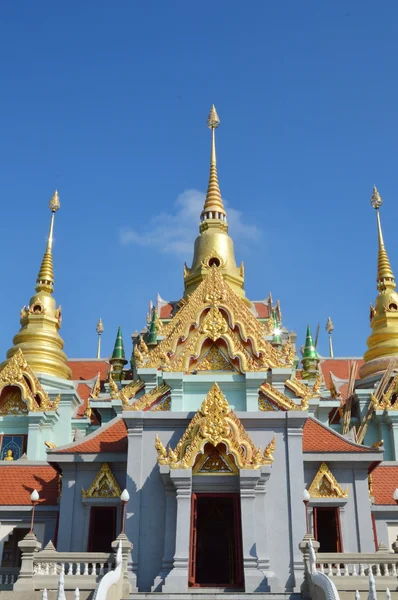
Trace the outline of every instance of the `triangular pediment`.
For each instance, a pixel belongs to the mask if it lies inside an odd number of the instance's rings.
[[[219,348],[214,344],[210,348],[210,349],[204,352],[203,356],[198,359],[198,362],[192,365],[191,370],[202,371],[230,371],[234,372],[236,370],[233,364],[227,359]]]
[[[28,364],[21,350],[19,348],[14,355],[7,361],[2,366],[0,370],[0,414],[18,414],[31,411],[33,412],[50,411],[56,410],[60,400],[60,395],[52,402],[44,390],[39,381]]]
[[[203,353],[203,348],[211,342],[222,340],[225,345],[229,359],[238,364],[240,372],[255,371],[264,371],[270,368],[290,366],[294,358],[291,345],[287,343],[287,349],[281,351],[273,347],[266,339],[269,332],[266,326],[258,320],[249,307],[249,302],[236,294],[224,279],[219,268],[211,265],[205,278],[189,297],[185,299],[180,308],[168,323],[164,327],[162,333],[163,338],[155,348],[137,352],[135,358],[137,368],[158,368],[166,371],[189,372],[192,366]]]
[[[120,498],[121,490],[108,464],[104,463],[87,491],[82,488],[82,498]]]
[[[342,488],[334,477],[326,463],[322,463],[314,479],[309,488],[308,492],[312,498],[346,498],[348,495],[348,489],[344,490]]]
[[[273,455],[275,448],[275,435],[263,451],[261,447],[256,448],[239,419],[229,405],[219,386],[215,383],[211,388],[200,408],[194,416],[174,450],[170,447],[166,449],[156,434],[155,445],[158,455],[158,464],[167,465],[174,469],[179,468],[187,469],[193,467],[198,455],[202,453],[206,444],[216,447],[224,443],[228,454],[232,455],[239,468],[256,469],[273,462]]]

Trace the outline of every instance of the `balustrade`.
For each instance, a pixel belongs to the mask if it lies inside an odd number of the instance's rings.
[[[386,552],[371,553],[373,554],[359,553],[317,553],[316,562],[318,571],[332,577],[368,577],[371,571],[375,577],[397,577],[398,555]]]

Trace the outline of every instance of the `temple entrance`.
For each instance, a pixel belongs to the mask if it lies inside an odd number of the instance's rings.
[[[335,507],[328,508],[324,507],[314,507],[314,530],[315,538],[320,544],[319,552],[342,552],[341,535],[340,520],[339,509]]]
[[[240,506],[240,499],[239,494],[226,493],[222,494],[194,493],[192,499],[191,538],[189,585],[193,587],[220,587],[239,588],[243,586],[243,569]]]
[[[116,507],[111,506],[111,507],[98,506],[96,507],[91,507],[90,514],[90,522],[88,546],[88,552],[112,552],[112,543],[116,537]]]

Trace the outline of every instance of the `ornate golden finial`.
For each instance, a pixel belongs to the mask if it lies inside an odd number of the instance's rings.
[[[11,358],[21,348],[26,361],[35,373],[46,373],[64,379],[71,379],[71,371],[67,363],[67,358],[63,350],[64,343],[59,333],[62,320],[61,306],[57,307],[53,295],[54,283],[53,259],[52,254],[54,223],[55,212],[61,208],[58,193],[56,190],[48,204],[51,211],[51,218],[49,232],[45,251],[36,283],[36,292],[30,300],[29,305],[23,308],[21,312],[21,328],[13,340],[14,345],[7,353],[7,359]]]
[[[380,218],[379,209],[382,205],[383,201],[375,185],[374,187],[370,202],[372,206],[376,211],[378,234],[378,260],[377,279],[379,292],[382,292],[389,288],[395,289],[395,280],[387,253],[385,248]]]
[[[208,187],[204,207],[201,216],[201,221],[215,219],[226,223],[226,214],[221,195],[218,179],[216,163],[215,130],[221,123],[213,103],[207,121],[207,126],[211,129],[212,133],[210,168],[210,173]]]
[[[60,204],[58,192],[56,190],[49,203],[49,207],[51,211],[51,218],[49,231],[46,248],[41,265],[36,284],[36,292],[45,291],[52,293],[54,289],[54,277],[52,253],[54,222],[55,212],[60,209]]]
[[[100,317],[96,327],[96,331],[98,335],[97,348],[97,359],[100,359],[101,347],[101,336],[104,331],[104,328],[103,323],[101,317]]]
[[[330,317],[329,316],[327,320],[326,326],[325,328],[329,336],[329,345],[330,357],[334,357],[333,346],[332,337],[332,333],[334,330],[334,326]]]

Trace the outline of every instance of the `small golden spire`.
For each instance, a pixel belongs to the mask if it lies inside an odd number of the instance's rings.
[[[327,320],[326,326],[325,328],[329,336],[329,347],[330,357],[334,357],[333,345],[332,338],[332,333],[334,330],[334,326],[330,317],[329,316]]]
[[[101,317],[100,317],[96,327],[96,331],[98,335],[97,348],[97,359],[100,359],[101,347],[101,336],[104,330],[103,322],[102,321]]]
[[[54,222],[55,213],[60,207],[59,195],[56,189],[49,203],[49,207],[51,211],[51,218],[49,231],[46,248],[42,261],[35,288],[37,292],[44,291],[51,293],[54,291],[54,277],[52,253]]]
[[[219,127],[220,123],[219,117],[213,104],[207,120],[207,126],[211,129],[212,135],[210,166],[210,173],[208,187],[204,207],[201,216],[201,220],[208,219],[217,219],[226,222],[226,214],[221,195],[218,179],[216,161],[215,130]]]
[[[383,202],[381,197],[376,187],[374,186],[370,202],[372,206],[376,211],[378,234],[378,261],[377,278],[378,288],[380,292],[384,291],[388,288],[395,289],[395,280],[394,276],[387,253],[384,243],[383,235],[381,225],[379,210]]]

